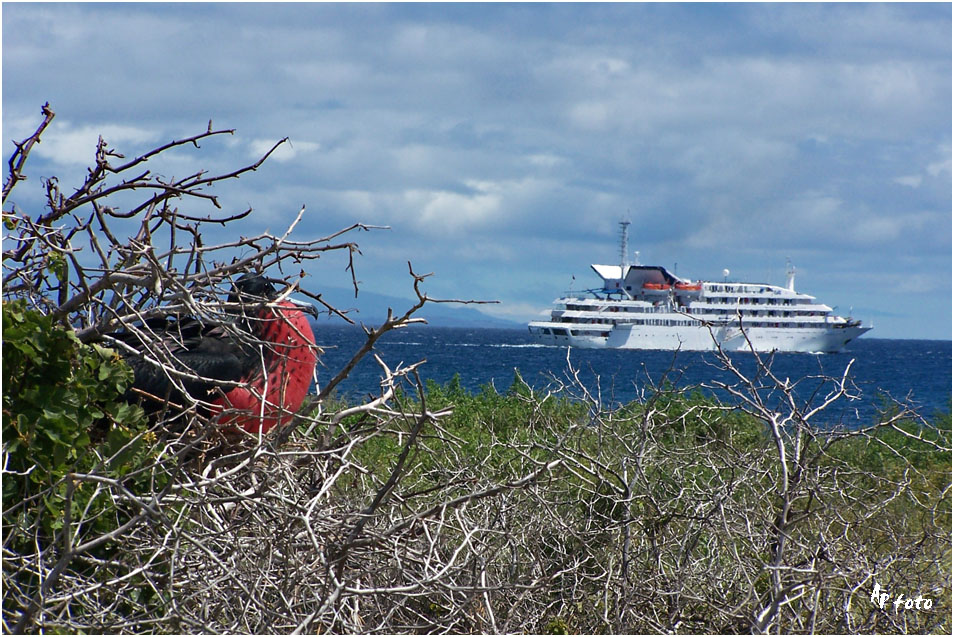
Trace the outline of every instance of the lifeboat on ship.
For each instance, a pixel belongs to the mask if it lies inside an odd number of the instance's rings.
[[[666,283],[659,283],[647,282],[642,285],[643,289],[649,290],[662,291],[669,290],[671,286]]]
[[[674,286],[676,290],[687,291],[701,291],[702,287],[701,283],[683,282],[677,282]]]

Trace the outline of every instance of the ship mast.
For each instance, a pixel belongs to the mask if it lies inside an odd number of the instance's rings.
[[[621,278],[625,278],[626,272],[628,249],[628,227],[631,222],[629,221],[620,221],[620,274]]]

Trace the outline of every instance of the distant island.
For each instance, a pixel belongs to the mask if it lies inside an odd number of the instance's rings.
[[[388,307],[396,313],[402,313],[414,303],[413,299],[379,294],[360,290],[356,299],[353,289],[330,287],[321,289],[322,298],[356,322],[371,325],[380,324],[386,318]],[[481,311],[472,305],[437,303],[429,303],[414,315],[426,319],[428,325],[442,327],[524,328],[526,324],[495,317]],[[340,317],[323,312],[319,316],[318,323],[344,323]]]

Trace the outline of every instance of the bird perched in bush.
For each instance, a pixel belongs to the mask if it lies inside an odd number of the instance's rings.
[[[139,328],[138,338],[129,330],[111,336],[138,351],[124,356],[136,375],[128,395],[146,399],[148,410],[154,412],[169,403],[182,405],[186,402],[177,384],[193,397],[203,402],[202,411],[219,424],[239,427],[250,433],[267,432],[277,425],[288,421],[300,407],[312,381],[317,361],[315,338],[305,313],[317,314],[313,306],[286,299],[274,302],[279,295],[272,280],[258,274],[247,274],[238,279],[228,299],[230,306],[238,306],[236,320],[226,323],[203,323],[193,318],[148,320],[146,329]],[[157,341],[144,348],[142,334],[155,334]],[[186,375],[173,374],[155,363],[161,361]]]

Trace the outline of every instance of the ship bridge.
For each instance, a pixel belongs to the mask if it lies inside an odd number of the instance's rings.
[[[665,267],[659,266],[629,265],[625,266],[625,277],[623,274],[624,268],[618,265],[610,265],[592,264],[592,268],[603,280],[604,285],[603,292],[622,294],[630,298],[634,298],[642,294],[652,294],[660,292],[668,292],[674,285],[688,283],[668,271]]]

